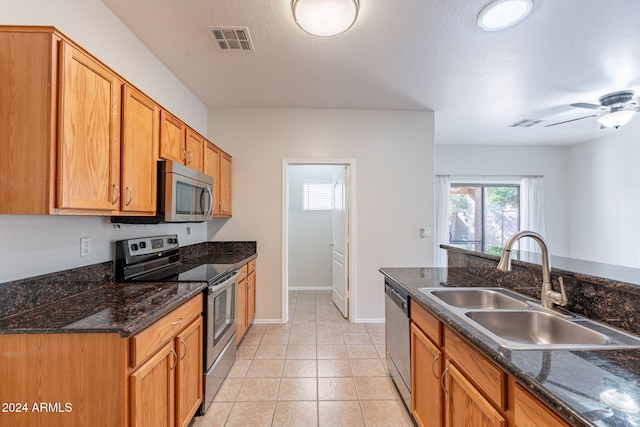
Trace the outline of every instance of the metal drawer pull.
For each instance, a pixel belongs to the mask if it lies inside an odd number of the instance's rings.
[[[436,355],[432,363],[431,368],[433,374],[436,380],[440,380],[439,379],[434,369],[434,367],[440,356]]]
[[[170,350],[171,352],[174,356],[175,360],[174,364],[171,369],[172,370],[174,370],[176,368],[178,360],[178,357],[176,352],[172,347]]]
[[[184,353],[181,359],[182,360],[186,357],[187,351],[187,346],[184,340],[181,339],[180,341],[184,348]]]
[[[445,377],[448,372],[448,368],[446,368],[442,375],[440,380],[442,389],[448,394],[450,392],[445,388],[444,379],[445,381]]]
[[[180,319],[176,321],[171,323],[172,327],[173,326],[177,325],[183,322],[184,318],[185,317],[181,317]]]

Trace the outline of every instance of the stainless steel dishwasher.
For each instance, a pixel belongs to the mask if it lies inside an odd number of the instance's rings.
[[[411,412],[411,376],[410,353],[410,318],[408,296],[396,289],[387,281],[385,281],[385,331],[387,364],[391,376],[410,414]]]

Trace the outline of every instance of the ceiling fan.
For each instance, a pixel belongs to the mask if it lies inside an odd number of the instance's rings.
[[[634,90],[625,90],[604,95],[598,99],[600,105],[585,103],[581,103],[569,104],[573,107],[595,110],[600,110],[599,114],[594,114],[547,125],[545,127],[554,126],[593,117],[599,117],[595,120],[601,125],[601,129],[608,128],[617,128],[629,122],[635,113],[640,110],[640,106],[636,102],[639,98],[634,98]]]

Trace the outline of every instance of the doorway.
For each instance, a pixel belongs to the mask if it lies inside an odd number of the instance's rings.
[[[353,160],[329,160],[325,161],[293,160],[284,160],[283,168],[283,321],[287,321],[289,317],[288,295],[290,290],[330,290],[333,302],[346,319],[354,317],[352,308],[355,294],[353,286],[352,265],[354,249],[351,243],[354,193],[353,188],[353,178],[355,165]]]

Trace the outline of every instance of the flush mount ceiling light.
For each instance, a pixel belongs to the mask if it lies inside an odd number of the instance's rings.
[[[478,24],[481,29],[487,31],[498,31],[509,27],[524,19],[530,12],[532,8],[532,0],[495,0],[482,10],[478,17]]]
[[[629,122],[636,112],[635,110],[619,110],[600,116],[596,121],[603,126],[609,128],[617,128],[626,124]]]
[[[305,31],[311,34],[319,36],[331,36],[339,34],[345,31],[351,27],[357,18],[359,4],[357,0],[293,0],[293,13],[296,23]]]

